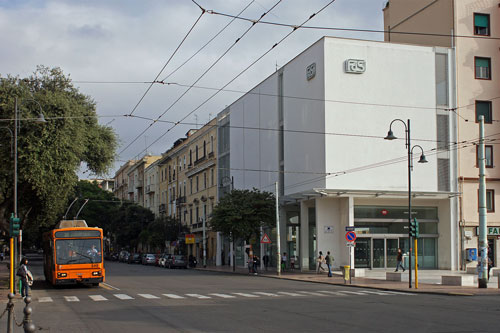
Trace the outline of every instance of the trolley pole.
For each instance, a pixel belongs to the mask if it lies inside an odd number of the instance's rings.
[[[276,239],[277,245],[277,275],[280,276],[281,274],[281,257],[280,240],[280,236],[279,215],[279,205],[278,182],[275,182],[275,192],[276,204],[275,202],[276,210],[276,229],[277,241]]]
[[[487,219],[486,192],[485,169],[485,164],[484,131],[484,116],[479,116],[479,142],[478,153],[479,175],[479,251],[480,261],[478,273],[478,288],[487,288],[488,257],[487,238]]]

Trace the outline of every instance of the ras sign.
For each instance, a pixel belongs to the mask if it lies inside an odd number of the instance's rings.
[[[349,59],[344,62],[345,69],[344,67],[346,73],[361,74],[365,72],[366,68],[366,62],[365,60],[353,59]]]

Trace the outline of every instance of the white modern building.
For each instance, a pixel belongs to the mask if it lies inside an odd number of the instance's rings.
[[[418,247],[420,268],[457,269],[457,187],[455,139],[456,117],[446,109],[452,108],[455,100],[453,53],[452,49],[324,37],[297,56],[219,114],[219,179],[234,178],[234,188],[254,188],[274,193],[275,183],[279,183],[280,209],[281,251],[297,258],[297,263],[302,270],[315,269],[315,261],[319,252],[331,251],[335,259],[335,267],[350,264],[356,268],[384,268],[395,267],[398,246],[408,252],[408,158],[405,143],[405,122],[411,121],[411,143],[414,155],[414,167],[412,173],[412,215],[420,221]],[[269,230],[273,245],[264,247],[254,242],[254,250],[267,252],[275,261],[276,251],[275,230]],[[356,246],[352,252],[346,245],[346,229],[353,226],[357,235]],[[244,244],[236,244],[237,264],[244,264]],[[394,118],[391,129],[400,140],[384,140]],[[423,150],[429,163],[417,164]]]

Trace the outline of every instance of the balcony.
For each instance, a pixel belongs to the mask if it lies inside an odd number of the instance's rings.
[[[134,193],[134,188],[133,184],[134,183],[128,185],[128,193]]]
[[[160,204],[159,207],[159,213],[165,213],[166,211],[166,204]]]
[[[195,161],[194,164],[195,166],[202,162],[206,160],[206,156],[204,156],[200,158]]]
[[[135,184],[135,188],[143,188],[143,180],[137,180],[137,182]]]
[[[214,152],[213,151],[209,153],[208,154],[208,158],[210,158],[214,157]]]
[[[176,200],[176,204],[178,205],[185,204],[186,202],[186,197],[184,196],[180,196],[182,197],[178,197]]]
[[[147,185],[146,188],[146,194],[151,193],[155,193],[155,191],[154,186],[151,185]]]

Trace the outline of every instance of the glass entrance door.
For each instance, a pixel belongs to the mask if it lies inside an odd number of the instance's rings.
[[[356,243],[356,247],[354,248],[355,258],[354,262],[356,268],[371,268],[371,238],[357,238]]]
[[[375,268],[384,268],[385,266],[385,239],[373,239],[373,263],[372,267]]]
[[[387,264],[386,267],[389,268],[395,268],[397,264],[397,253],[399,245],[399,243],[398,239],[386,239],[386,259]]]

